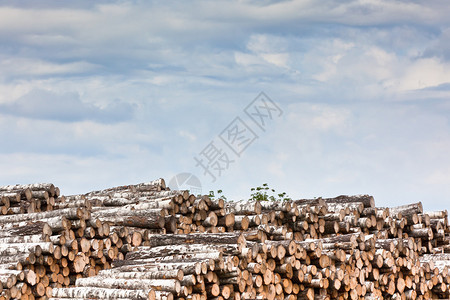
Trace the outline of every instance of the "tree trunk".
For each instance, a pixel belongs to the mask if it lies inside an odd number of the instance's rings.
[[[36,234],[40,234],[51,235],[52,231],[51,227],[45,222],[39,221],[30,223],[24,224],[19,225],[15,224],[17,226],[1,226],[0,237],[4,238],[5,237],[26,236]]]
[[[182,280],[184,276],[184,272],[180,269],[164,270],[158,266],[153,269],[149,268],[142,270],[138,270],[127,272],[117,272],[117,270],[111,272],[107,272],[101,271],[97,276],[108,278],[134,279],[173,279]]]
[[[373,196],[365,195],[360,195],[352,196],[343,195],[333,198],[326,198],[322,199],[328,204],[333,203],[339,203],[343,204],[357,202],[362,202],[365,208],[374,207],[375,207],[375,202]]]
[[[143,228],[157,229],[164,228],[165,220],[163,216],[153,214],[146,216],[128,216],[124,215],[118,216],[103,216],[100,212],[96,213],[96,218],[102,222],[108,222],[112,223],[116,225],[125,226],[131,226]]]
[[[179,280],[169,279],[131,279],[111,278],[107,278],[95,276],[95,277],[77,279],[76,285],[80,287],[103,287],[115,289],[123,288],[127,289],[142,290],[148,290],[152,289],[160,291],[165,291],[174,293],[178,294],[181,290],[181,286]]]
[[[153,247],[164,246],[179,244],[237,244],[241,246],[245,246],[245,239],[241,232],[231,232],[229,233],[213,234],[195,233],[186,235],[184,234],[152,234],[148,235],[149,246]]]
[[[247,201],[241,200],[243,201],[231,202],[227,202],[225,205],[226,213],[233,213],[236,215],[249,215],[260,214],[262,210],[262,207],[260,201]]]
[[[86,299],[92,298],[99,299],[117,299],[121,298],[138,299],[147,299],[148,295],[148,292],[140,290],[113,289],[95,287],[73,287],[71,288],[53,288],[52,293],[52,297],[63,298],[69,298],[73,299],[77,298]]]
[[[230,244],[209,245],[199,244],[191,244],[187,245],[186,244],[182,245],[175,245],[155,247],[140,247],[137,251],[131,252],[126,254],[126,259],[133,260],[152,258],[175,255],[180,254],[192,254],[209,253],[218,252],[226,254],[230,254],[235,255],[239,253],[240,248],[238,245]]]

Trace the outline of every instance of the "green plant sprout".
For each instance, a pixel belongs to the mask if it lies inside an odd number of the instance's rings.
[[[249,200],[258,201],[287,201],[292,200],[287,194],[286,192],[278,193],[276,193],[275,189],[270,188],[267,183],[265,183],[261,186],[259,186],[255,188],[251,188],[252,193]]]
[[[227,198],[224,194],[223,196],[223,191],[221,190],[217,190],[217,196],[214,191],[209,191],[208,197],[212,200],[220,199],[227,200]]]

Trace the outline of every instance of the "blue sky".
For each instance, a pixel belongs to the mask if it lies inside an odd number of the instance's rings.
[[[204,191],[222,189],[229,199],[248,198],[251,188],[265,183],[296,198],[368,193],[374,196],[378,206],[391,206],[421,201],[426,210],[450,209],[450,26],[448,1],[369,1],[96,1],[63,2],[59,1],[0,1],[0,168],[0,184],[54,182],[65,194],[80,193],[110,186],[142,182],[162,177],[168,181],[178,173],[188,172],[198,176]],[[258,137],[238,155],[230,150],[219,137],[237,117]],[[243,110],[263,91],[283,113],[268,118],[263,131]],[[217,173],[215,183],[195,162],[211,142],[230,162],[227,169]]]

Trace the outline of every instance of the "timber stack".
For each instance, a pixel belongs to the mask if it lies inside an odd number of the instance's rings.
[[[284,202],[239,201],[233,202],[193,195],[186,191],[171,191],[162,178],[148,183],[116,187],[80,195],[60,196],[58,188],[51,184],[16,185],[0,187],[2,209],[0,219],[0,299],[255,299],[450,299],[450,229],[446,210],[424,213],[421,203],[388,208],[375,207],[374,198],[367,195],[306,199]]]

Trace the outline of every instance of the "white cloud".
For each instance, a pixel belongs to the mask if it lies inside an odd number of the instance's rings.
[[[265,54],[261,54],[261,56],[265,61],[278,67],[288,68],[288,66],[289,54],[285,53],[267,53]]]
[[[260,58],[254,55],[250,54],[243,53],[239,52],[235,52],[235,57],[236,63],[244,66],[248,66],[262,64],[263,62]]]
[[[100,66],[90,63],[81,61],[68,63],[55,63],[37,59],[17,58],[11,57],[13,58],[4,58],[0,60],[0,77],[9,78],[7,77],[26,76],[63,75],[70,75],[98,71]]]
[[[288,119],[292,125],[297,124],[301,125],[303,129],[310,130],[314,132],[324,132],[331,131],[337,133],[348,133],[350,130],[349,125],[349,121],[351,117],[351,113],[350,109],[337,107],[325,104],[302,103],[300,104],[291,104],[288,109]]]
[[[450,162],[446,157],[449,149],[448,106],[448,35],[450,7],[445,0],[425,4],[403,1],[302,1],[195,1],[189,4],[180,2],[139,2],[123,1],[100,4],[49,4],[13,3],[8,7],[0,7],[0,107],[10,109],[0,114],[0,137],[9,143],[0,153],[3,169],[12,171],[1,176],[2,183],[54,181],[65,191],[80,191],[170,176],[183,171],[197,172],[192,157],[220,132],[262,90],[278,102],[284,111],[283,120],[277,123],[256,142],[217,183],[217,188],[233,191],[237,198],[247,194],[249,187],[267,182],[295,197],[334,196],[341,193],[374,193],[378,204],[389,205],[393,199],[399,202],[430,200],[426,205],[435,208],[449,206],[439,200],[450,197],[447,181]],[[109,111],[109,122],[98,120],[102,111]],[[36,90],[43,90],[49,93],[38,99]],[[60,122],[63,114],[74,122]],[[113,105],[115,99],[127,106]]]
[[[133,105],[117,101],[111,101],[104,107],[94,106],[88,103],[83,103],[77,94],[69,93],[57,94],[44,90],[36,89],[21,97],[12,102],[0,105],[0,111],[4,114],[8,114],[19,117],[24,117],[34,119],[53,120],[63,122],[74,122],[86,120],[91,120],[99,122],[112,123],[127,121],[133,117],[134,111]]]
[[[195,142],[197,139],[197,137],[193,134],[189,132],[184,130],[180,130],[179,133],[180,136],[187,139],[192,142]]]
[[[397,80],[391,78],[391,81],[398,81],[397,88],[401,91],[407,91],[427,88],[437,86],[446,83],[450,83],[450,63],[443,62],[436,58],[423,58],[413,62],[411,65],[407,66],[404,70],[403,76]]]

